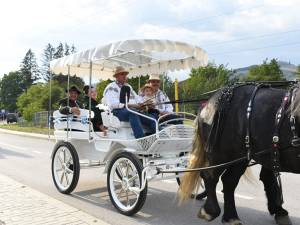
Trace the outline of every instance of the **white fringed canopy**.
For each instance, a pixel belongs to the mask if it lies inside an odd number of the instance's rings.
[[[122,66],[129,71],[128,77],[133,77],[150,74],[159,74],[194,68],[201,66],[205,66],[208,62],[208,57],[206,52],[199,47],[185,43],[166,40],[142,39],[138,40],[131,40],[121,41],[90,49],[67,56],[51,61],[50,65],[50,69],[53,73],[58,74],[60,73],[65,74],[76,75],[80,77],[87,77],[91,74],[93,78],[104,80],[113,78],[114,71],[117,66]]]

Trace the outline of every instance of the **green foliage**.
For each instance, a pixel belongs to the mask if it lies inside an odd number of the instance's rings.
[[[280,69],[280,67],[276,59],[272,59],[269,63],[267,59],[263,61],[263,64],[255,66],[252,68],[250,70],[248,74],[245,78],[246,81],[278,81],[285,80],[283,73]]]
[[[111,80],[100,80],[98,84],[96,86],[98,102],[100,102],[103,97],[103,93],[107,85],[113,81]]]
[[[35,54],[29,49],[26,54],[23,60],[22,61],[20,68],[20,70],[22,78],[22,86],[21,84],[22,89],[26,91],[33,83],[37,81],[40,77],[38,66],[36,61]]]
[[[188,100],[195,99],[199,99],[200,104],[200,99],[205,99],[206,97],[202,95],[202,93],[214,90],[219,88],[225,85],[235,82],[234,76],[235,72],[232,70],[228,69],[222,64],[218,66],[214,64],[210,63],[205,67],[200,67],[196,69],[192,69],[188,79],[180,84],[180,89],[179,91],[180,95],[180,99]],[[197,112],[199,107],[199,103],[193,105],[189,104],[183,106],[185,111]]]
[[[300,77],[300,65],[298,65],[297,70],[297,78],[299,81]]]
[[[5,109],[11,112],[15,112],[17,110],[16,101],[23,91],[22,86],[22,77],[20,71],[15,71],[17,72],[10,72],[8,75],[4,74],[4,75],[0,82],[0,95],[1,109]]]
[[[54,55],[54,59],[57,59],[63,57],[65,52],[64,47],[62,43],[59,43],[58,47],[57,47],[55,52]]]
[[[25,120],[30,121],[31,121],[34,113],[42,111],[48,111],[49,109],[49,103],[50,87],[49,83],[47,84],[42,84],[41,83],[33,85],[17,99],[17,105]],[[56,82],[52,82],[51,87],[51,109],[57,109],[58,107],[58,101],[62,98],[64,97],[64,89]]]
[[[148,81],[149,77],[148,75],[144,76],[130,78],[129,77],[128,82],[137,93],[139,92],[139,88],[143,87],[146,83]]]

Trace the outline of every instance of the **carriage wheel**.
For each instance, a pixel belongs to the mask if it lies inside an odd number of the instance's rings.
[[[70,193],[76,188],[79,178],[80,171],[80,167],[78,155],[73,145],[67,142],[59,142],[54,149],[52,160],[52,177],[55,185],[59,192],[66,194]]]
[[[107,182],[110,199],[117,210],[121,213],[125,215],[130,216],[136,213],[141,209],[145,202],[147,195],[147,183],[144,190],[140,192],[134,191],[129,190],[129,187],[133,187],[140,188],[142,184],[142,180],[141,176],[142,174],[143,166],[140,160],[134,155],[130,153],[126,152],[121,152],[114,157],[111,162],[109,166],[108,171]]]

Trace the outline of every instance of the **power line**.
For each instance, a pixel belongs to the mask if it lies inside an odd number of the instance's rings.
[[[174,24],[172,25],[175,26],[183,26],[189,24],[203,22],[211,19],[220,17],[226,15],[230,15],[236,13],[236,11],[231,12],[223,13],[212,16],[204,17],[188,21],[180,23]],[[264,6],[266,5],[262,4],[260,5],[258,5],[253,7],[247,8],[243,8],[237,10],[239,11],[250,10],[263,7]]]
[[[253,51],[262,50],[260,49],[274,48],[286,46],[299,45],[300,43],[300,42],[291,42],[289,43],[285,43],[277,45],[274,45],[264,46],[256,48],[246,49],[235,51],[224,52],[216,53],[211,53],[208,55],[223,55],[239,53],[244,52]]]
[[[204,46],[208,47],[213,46],[217,46],[229,43],[238,42],[248,40],[263,38],[268,37],[276,36],[284,34],[291,33],[299,32],[300,30],[300,29],[296,29],[294,30],[289,30],[281,32],[277,32],[266,34],[259,35],[255,36],[250,36],[237,39],[234,39],[226,41],[219,42],[213,43]]]

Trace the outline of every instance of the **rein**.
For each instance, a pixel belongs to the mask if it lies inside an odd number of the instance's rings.
[[[157,175],[160,174],[178,173],[193,172],[199,172],[208,170],[221,168],[225,167],[225,168],[243,161],[248,161],[248,157],[247,156],[243,156],[245,157],[238,158],[234,160],[224,163],[206,167],[195,168],[191,169],[187,169],[169,170],[161,170],[160,168],[156,168],[157,170]],[[273,151],[273,147],[269,147],[271,148],[268,148],[252,154],[252,156],[257,156],[265,154],[270,153]],[[293,151],[297,150],[295,146],[291,145],[284,148],[281,148],[282,150],[287,151]],[[247,167],[250,167],[258,163],[256,162],[253,163],[248,165]],[[288,150],[284,150],[290,148],[292,147],[292,149]]]

